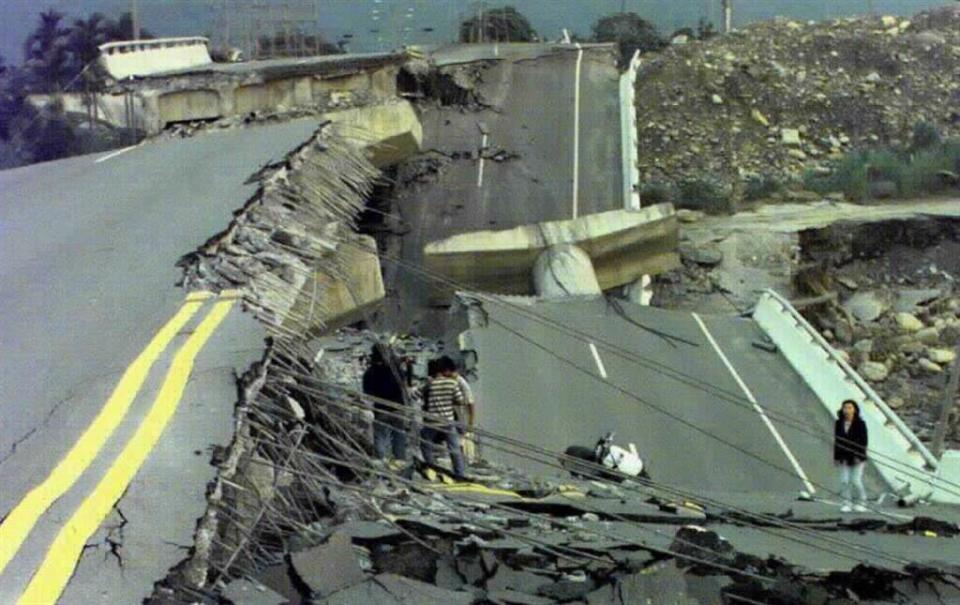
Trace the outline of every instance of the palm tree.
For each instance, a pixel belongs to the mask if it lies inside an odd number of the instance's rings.
[[[78,73],[98,57],[99,53],[98,47],[107,41],[107,21],[103,14],[96,12],[86,19],[78,19],[74,21],[69,37],[69,48],[74,64],[75,73]]]
[[[133,21],[131,12],[124,12],[117,20],[107,20],[104,25],[106,41],[126,41],[133,40]],[[150,39],[155,37],[152,33],[141,27],[140,32],[140,39]]]
[[[35,84],[45,88],[61,90],[71,77],[67,37],[71,31],[62,26],[63,15],[52,8],[41,13],[37,28],[26,39],[24,48],[25,66],[34,78]]]

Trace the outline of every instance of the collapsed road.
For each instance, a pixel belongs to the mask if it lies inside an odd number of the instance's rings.
[[[438,342],[394,336],[424,317],[421,281],[395,273],[386,280],[402,293],[397,317],[375,315],[380,273],[355,260],[377,256],[353,227],[380,183],[377,171],[343,128],[308,120],[218,132],[0,174],[0,183],[18,195],[0,214],[5,270],[3,342],[16,352],[2,374],[3,430],[3,531],[0,594],[8,602],[405,603],[631,603],[671,596],[677,602],[945,602],[957,595],[958,510],[941,504],[899,509],[879,459],[868,484],[876,499],[865,514],[838,514],[827,447],[816,432],[829,429],[818,391],[779,347],[759,333],[759,321],[654,310],[604,297],[546,302],[507,298],[463,293],[446,328],[471,328],[469,334]],[[489,46],[435,53],[432,77],[400,83],[400,94],[427,96],[420,106],[425,154],[386,172],[396,178],[415,165],[441,166],[436,182],[416,172],[396,200],[412,232],[383,255],[415,268],[426,239],[484,228],[575,217],[623,207],[616,78],[609,47]],[[417,462],[390,466],[372,459],[369,398],[358,391],[364,355],[374,340],[389,341],[423,365],[442,351],[476,356],[473,373],[482,406],[476,433],[483,455],[463,478]],[[559,451],[615,428],[649,460],[653,482],[572,478],[561,470]],[[364,330],[328,331],[344,309]],[[350,270],[358,268],[375,284],[359,297]],[[544,89],[564,101],[531,110]],[[593,87],[592,104],[576,101],[580,85]],[[75,351],[68,364],[54,363],[64,350]],[[39,309],[44,324],[22,321]],[[589,148],[589,169],[575,158]],[[73,222],[44,220],[58,211]],[[797,430],[783,418],[799,419],[807,430]]]
[[[174,285],[180,276],[175,264],[181,255],[224,225],[234,207],[255,189],[246,178],[308,138],[317,122],[309,120],[210,134],[185,141],[166,141],[108,154],[87,156],[0,172],[4,201],[0,214],[0,252],[3,256],[0,323],[5,359],[0,368],[0,481],[0,508],[7,517],[2,527],[3,572],[0,576],[0,602],[15,603],[67,520],[98,485],[153,408],[168,376],[190,376],[180,407],[147,463],[98,532],[101,520],[85,521],[81,546],[89,543],[64,602],[132,602],[143,598],[152,583],[179,559],[194,530],[182,520],[201,516],[204,506],[203,489],[214,473],[208,462],[210,445],[229,440],[236,389],[233,372],[259,357],[264,332],[234,306],[187,366],[175,356],[191,340],[216,303],[208,301],[189,302]],[[24,517],[9,514],[28,494],[32,494]],[[70,578],[72,563],[58,571]]]
[[[425,244],[457,234],[483,229],[504,229],[551,220],[565,220],[623,207],[619,74],[612,45],[487,44],[437,48],[432,54],[432,69],[400,87],[420,101],[424,152],[398,165],[389,206],[397,216],[393,228],[402,235],[385,248],[404,263],[421,265]],[[437,318],[424,312],[426,288],[397,263],[385,262],[387,288],[397,292],[387,306],[396,323],[429,331]]]

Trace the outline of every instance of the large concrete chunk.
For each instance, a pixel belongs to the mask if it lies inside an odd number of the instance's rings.
[[[385,293],[380,264],[373,238],[363,235],[347,233],[344,229],[341,237],[348,241],[340,245],[337,252],[341,269],[337,274],[321,270],[316,271],[305,279],[294,304],[288,315],[290,327],[304,322],[318,333],[351,324],[362,319],[383,300]]]
[[[644,275],[654,275],[680,266],[677,251],[678,230],[674,208],[669,204],[662,204],[638,210],[618,210],[585,216],[574,220],[545,222],[502,231],[480,231],[463,234],[427,244],[424,250],[424,262],[428,271],[440,273],[463,288],[506,294],[534,294],[532,271],[537,258],[551,246],[574,245],[583,250],[592,262],[598,284],[604,290],[630,283]],[[432,297],[437,302],[447,300],[453,288],[435,290]]]
[[[325,544],[292,554],[291,561],[294,570],[303,583],[308,586],[315,596],[326,596],[362,582],[365,577],[348,536],[335,534]]]
[[[131,77],[146,76],[174,70],[190,68],[211,64],[212,60],[208,48],[209,41],[202,37],[185,37],[113,42],[107,43],[99,46],[101,63],[111,77],[120,80]]]
[[[536,293],[543,298],[564,298],[572,296],[585,296],[600,295],[601,291],[589,256],[580,247],[569,245],[560,245],[549,248],[538,257],[534,265],[533,278]]]
[[[421,124],[412,105],[406,101],[397,101],[331,112],[323,115],[323,119],[331,120],[334,124],[344,126],[365,149],[369,160],[376,166],[381,167],[394,164],[420,151],[423,138],[423,132]]]

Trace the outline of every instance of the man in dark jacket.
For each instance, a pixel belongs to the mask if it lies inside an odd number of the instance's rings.
[[[838,412],[835,424],[834,460],[840,471],[841,493],[843,500],[842,512],[866,512],[866,493],[863,483],[863,475],[867,458],[868,436],[867,426],[861,417],[858,404],[852,400],[845,400]],[[856,506],[851,507],[851,486],[856,488],[858,497]]]
[[[384,356],[385,345],[373,345],[370,355],[370,365],[362,376],[363,393],[377,399],[374,403],[374,449],[378,459],[386,459],[388,447],[395,459],[404,460],[406,456],[406,430],[404,412],[404,389],[398,364],[393,363],[389,349]]]

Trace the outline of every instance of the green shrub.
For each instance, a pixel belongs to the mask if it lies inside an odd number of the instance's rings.
[[[872,199],[876,184],[886,180],[896,185],[896,195],[903,197],[914,197],[941,192],[951,186],[942,173],[960,173],[960,140],[948,140],[912,153],[897,149],[851,152],[834,165],[832,174],[823,177],[808,172],[804,180],[807,189],[821,193],[843,192],[848,199],[859,201]]]
[[[678,185],[678,207],[704,211],[708,214],[732,214],[735,210],[735,205],[730,189],[715,181],[707,179],[689,179],[681,181]]]
[[[669,203],[674,200],[675,194],[672,186],[664,182],[654,181],[656,182],[645,183],[642,187],[640,192],[641,200],[644,205],[665,203]]]
[[[745,181],[745,185],[743,197],[747,201],[753,201],[771,197],[782,191],[783,185],[774,175],[766,174],[748,177]]]
[[[914,125],[912,136],[912,147],[916,150],[928,149],[940,145],[942,141],[940,132],[935,124],[922,119]]]

